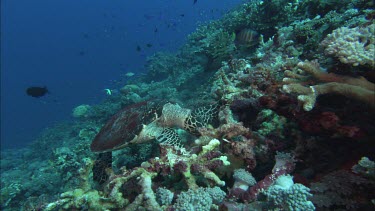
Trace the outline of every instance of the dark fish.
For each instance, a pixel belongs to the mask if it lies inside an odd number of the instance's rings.
[[[153,46],[151,43],[147,43],[146,46],[149,48]]]
[[[42,87],[30,87],[26,89],[26,91],[27,95],[37,98],[41,97],[48,93],[49,93],[49,92],[46,86]]]
[[[141,51],[141,47],[138,45],[137,45],[136,49],[139,53]]]
[[[155,26],[154,33],[157,33],[158,32],[158,28],[156,27]]]
[[[194,4],[198,3],[197,2],[197,0],[194,0],[193,3]]]
[[[181,17],[184,17],[186,15],[184,14],[180,14]]]
[[[79,51],[79,55],[82,56],[84,56],[86,54],[85,51],[81,50],[83,51]]]

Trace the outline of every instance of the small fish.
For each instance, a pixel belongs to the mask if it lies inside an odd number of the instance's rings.
[[[193,3],[194,4],[198,3],[197,2],[197,0],[194,0]]]
[[[138,45],[137,44],[136,50],[139,52],[142,50],[140,46]]]
[[[112,90],[107,88],[105,89],[104,90],[107,95],[112,95]]]
[[[186,15],[184,14],[180,14],[181,17],[184,17]]]
[[[156,27],[155,26],[154,33],[157,33],[158,32],[158,28]]]
[[[39,87],[33,86],[26,89],[26,91],[27,95],[37,98],[41,97],[48,93],[49,93],[49,92],[46,86],[42,87]]]
[[[146,46],[149,48],[153,46],[151,43],[147,43]]]
[[[135,75],[135,73],[131,72],[129,72],[124,75],[127,77],[131,77]]]

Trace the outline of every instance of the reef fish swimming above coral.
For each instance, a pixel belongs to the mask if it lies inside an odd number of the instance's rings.
[[[46,86],[42,87],[33,86],[26,89],[26,91],[27,95],[33,97],[37,98],[41,97],[45,95],[49,92]]]

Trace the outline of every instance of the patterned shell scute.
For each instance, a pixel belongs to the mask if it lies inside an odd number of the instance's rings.
[[[145,101],[127,107],[123,109],[113,116],[102,128],[91,143],[91,150],[94,152],[103,152],[115,150],[120,148],[126,145],[137,136],[142,131],[143,125],[147,125],[154,120],[156,116],[155,114],[156,112],[159,116],[161,112],[161,107],[159,103],[151,101]]]

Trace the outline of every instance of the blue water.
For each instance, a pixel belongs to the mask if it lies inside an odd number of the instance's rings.
[[[70,119],[72,108],[82,104],[96,104],[106,97],[104,88],[117,88],[124,84],[122,80],[126,80],[122,75],[128,72],[140,73],[144,72],[144,65],[147,57],[158,51],[175,51],[186,41],[186,35],[194,31],[199,23],[219,18],[226,11],[244,1],[238,0],[202,0],[193,5],[193,0],[146,0],[136,1],[114,0],[110,1],[98,0],[84,0],[80,1],[66,0],[2,0],[1,6],[1,148],[18,148],[24,146],[33,141],[44,128],[50,127],[56,123]],[[25,91],[28,86],[47,86],[51,93],[39,99],[27,96]],[[142,48],[141,52],[136,51],[137,44]],[[147,43],[152,43],[152,48],[145,47]]]

